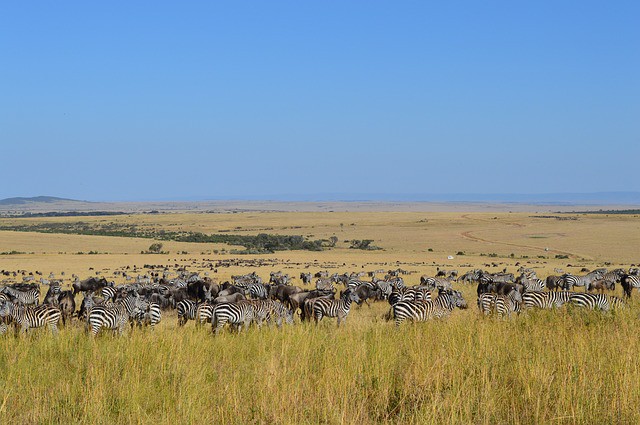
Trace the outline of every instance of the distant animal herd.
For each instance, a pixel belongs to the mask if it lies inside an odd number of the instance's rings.
[[[0,334],[5,334],[13,325],[15,333],[24,333],[34,328],[48,327],[56,334],[60,324],[82,323],[90,335],[96,336],[102,330],[112,330],[121,334],[129,327],[154,327],[160,323],[165,312],[175,310],[177,314],[177,324],[179,328],[193,320],[198,327],[207,325],[215,335],[227,325],[238,332],[253,324],[259,327],[264,323],[277,325],[293,324],[295,320],[319,322],[324,318],[336,318],[338,326],[346,320],[354,303],[359,305],[385,301],[391,306],[385,318],[399,325],[405,321],[422,321],[449,316],[455,308],[466,309],[468,305],[461,292],[454,285],[477,285],[477,306],[481,315],[508,317],[528,309],[555,309],[567,304],[588,309],[606,311],[626,305],[622,299],[606,293],[621,285],[625,297],[630,298],[633,288],[640,288],[640,269],[633,266],[628,269],[609,270],[602,268],[575,275],[566,273],[539,278],[533,269],[520,267],[516,275],[506,272],[492,273],[479,269],[469,271],[460,276],[457,271],[438,270],[436,276],[423,275],[415,285],[406,285],[403,276],[406,272],[400,269],[387,271],[381,270],[366,273],[301,273],[298,278],[306,288],[293,285],[290,275],[271,271],[267,284],[256,272],[235,276],[221,284],[207,276],[181,269],[175,270],[165,267],[162,271],[127,277],[127,283],[118,285],[102,277],[92,276],[81,281],[75,274],[70,290],[63,290],[61,282],[52,274],[36,283],[33,273],[23,275],[22,282],[7,283],[0,287]],[[4,276],[19,276],[18,272],[3,271]],[[41,303],[41,287],[47,289]],[[584,291],[573,291],[580,286]]]

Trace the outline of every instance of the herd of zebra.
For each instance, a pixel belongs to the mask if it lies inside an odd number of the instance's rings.
[[[422,276],[418,285],[406,286],[399,270],[391,271],[381,280],[370,274],[371,280],[363,280],[365,273],[301,273],[300,278],[305,285],[314,285],[316,289],[307,289],[293,285],[289,276],[280,272],[272,272],[267,284],[255,273],[236,276],[221,284],[195,273],[180,272],[175,280],[166,276],[142,277],[131,283],[117,285],[102,278],[93,277],[80,281],[77,277],[70,290],[63,290],[59,281],[46,281],[47,293],[40,304],[40,285],[33,283],[20,283],[0,287],[0,333],[6,333],[10,324],[23,334],[31,328],[48,327],[56,334],[60,322],[80,321],[94,337],[103,329],[110,329],[122,334],[128,325],[154,327],[160,323],[164,311],[176,309],[179,328],[192,319],[198,327],[210,323],[212,333],[217,334],[227,325],[238,331],[253,324],[259,327],[264,323],[280,325],[293,323],[296,316],[302,321],[320,322],[324,317],[337,318],[338,326],[347,319],[353,303],[370,305],[371,301],[386,301],[391,306],[385,317],[398,325],[405,321],[421,321],[448,316],[456,308],[464,309],[468,307],[461,292],[453,288],[453,283],[477,284],[477,305],[482,315],[510,316],[528,308],[557,308],[567,304],[607,311],[624,303],[621,299],[604,293],[620,284],[626,296],[630,297],[633,288],[640,288],[640,272],[639,268],[607,270],[599,269],[580,275],[563,274],[539,279],[534,270],[521,267],[516,278],[512,273],[490,273],[479,269],[470,271],[461,276],[455,271],[439,270],[436,276]],[[80,293],[84,294],[77,310],[75,296]],[[585,292],[571,292],[574,287],[583,287]]]

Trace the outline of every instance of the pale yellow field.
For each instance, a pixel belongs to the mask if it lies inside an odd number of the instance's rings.
[[[495,262],[513,272],[516,262],[533,265],[544,275],[559,267],[571,271],[567,264],[591,267],[609,262],[615,265],[626,265],[640,262],[640,219],[634,216],[612,215],[580,215],[577,220],[562,221],[545,218],[531,218],[529,213],[266,213],[251,212],[234,214],[174,214],[42,219],[2,219],[0,223],[9,224],[36,221],[113,221],[169,230],[183,230],[213,233],[224,230],[247,234],[265,233],[303,235],[313,239],[328,238],[334,235],[339,239],[337,247],[323,252],[283,251],[258,257],[281,260],[282,266],[265,267],[264,273],[276,269],[297,273],[308,266],[313,268],[315,262],[332,266],[337,272],[399,267],[421,273],[433,273],[437,267],[465,269]],[[89,267],[105,272],[127,265],[187,263],[194,259],[199,264],[205,259],[220,259],[237,257],[219,251],[242,248],[221,244],[162,242],[169,255],[139,255],[153,240],[114,237],[8,232],[0,232],[0,252],[20,251],[34,254],[0,256],[0,268],[59,273],[63,271],[83,276],[90,274]],[[347,241],[353,239],[374,239],[373,244],[382,247],[382,251],[365,251],[349,249]],[[223,279],[242,271],[231,268],[219,271]],[[556,254],[568,254],[570,259],[555,259]],[[98,255],[79,255],[75,253],[97,251]],[[492,253],[498,254],[497,258],[480,257]],[[456,255],[460,250],[467,255]],[[243,259],[256,257],[246,255]]]
[[[449,320],[402,326],[399,330],[381,318],[389,310],[386,302],[353,309],[345,325],[337,330],[334,320],[315,325],[298,323],[283,329],[250,329],[248,333],[211,336],[209,328],[195,329],[193,323],[178,329],[174,312],[165,315],[159,329],[139,331],[121,338],[105,335],[93,340],[84,333],[80,323],[62,330],[57,339],[42,331],[26,338],[0,337],[0,423],[318,423],[510,423],[639,423],[640,403],[640,307],[634,299],[625,310],[612,314],[567,310],[526,314],[511,320],[481,319],[475,307],[475,287],[459,285],[471,308],[454,311]],[[574,222],[530,217],[530,213],[248,213],[230,214],[167,214],[88,218],[29,219],[35,221],[88,221],[111,220],[161,228],[213,232],[229,230],[245,233],[301,234],[314,239],[338,236],[338,247],[321,252],[283,251],[268,255],[234,255],[220,253],[237,247],[220,244],[162,242],[169,254],[140,255],[153,241],[148,239],[0,232],[0,252],[20,251],[28,254],[0,255],[0,269],[53,272],[68,284],[72,272],[84,278],[99,272],[109,278],[115,269],[137,265],[141,275],[143,264],[184,265],[224,282],[232,275],[255,271],[264,278],[277,269],[297,277],[300,272],[327,269],[332,272],[402,269],[414,272],[403,277],[408,284],[418,283],[420,274],[434,274],[437,266],[462,272],[471,268],[516,271],[517,264],[533,266],[542,278],[557,268],[575,272],[583,268],[628,266],[640,263],[640,221],[639,217],[581,215]],[[208,263],[230,258],[271,260],[268,265],[209,269]],[[349,250],[346,240],[371,238],[383,251]],[[28,219],[2,219],[0,224],[21,223]],[[555,259],[558,254],[569,255],[569,259]]]

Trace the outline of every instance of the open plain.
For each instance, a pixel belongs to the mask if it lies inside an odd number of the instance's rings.
[[[38,330],[25,336],[0,338],[0,423],[361,423],[640,423],[640,309],[635,291],[624,309],[606,313],[563,308],[556,311],[529,311],[508,320],[481,317],[476,307],[476,285],[454,283],[468,301],[468,310],[455,310],[448,319],[399,326],[383,319],[390,306],[384,301],[352,309],[344,326],[336,327],[335,319],[325,319],[318,325],[299,321],[279,329],[275,327],[250,328],[247,332],[212,335],[210,326],[196,329],[192,321],[180,329],[174,312],[165,312],[157,329],[137,329],[120,338],[107,333],[93,339],[78,321],[63,328],[57,336]],[[418,284],[422,275],[435,275],[438,269],[465,271],[478,268],[515,273],[520,266],[532,267],[541,279],[560,270],[570,273],[601,267],[612,269],[640,263],[640,218],[635,215],[497,211],[473,212],[473,207],[454,211],[292,211],[172,212],[110,216],[19,218],[0,218],[0,227],[32,226],[44,223],[129,226],[155,231],[250,235],[261,234],[300,235],[310,240],[337,238],[336,246],[317,251],[291,250],[260,254],[240,254],[241,247],[220,243],[161,241],[163,254],[142,254],[155,240],[138,237],[84,235],[0,230],[0,269],[58,277],[68,286],[74,273],[81,278],[98,275],[122,285],[126,280],[113,272],[125,270],[140,275],[151,272],[149,265],[189,269],[223,283],[234,275],[255,272],[267,281],[271,272],[280,271],[296,278],[303,272],[326,270],[331,273],[403,270],[406,285]],[[351,249],[353,240],[371,240],[377,250]],[[22,280],[22,274],[3,277],[6,283]],[[619,286],[614,294],[623,297]]]

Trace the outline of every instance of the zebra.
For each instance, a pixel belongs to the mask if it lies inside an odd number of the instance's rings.
[[[604,311],[608,311],[612,308],[625,306],[624,305],[623,301],[616,297],[604,295],[605,294],[577,293],[571,293],[570,298],[570,302],[574,305],[594,310],[596,309]]]
[[[182,326],[186,324],[190,320],[195,320],[196,312],[198,305],[195,301],[189,300],[182,300],[177,303],[176,307],[178,320],[178,326]]]
[[[535,272],[522,273],[515,282],[522,284],[525,292],[536,291],[542,291],[546,286],[546,281],[538,279]]]
[[[521,308],[521,304],[523,299],[521,293],[517,290],[511,290],[508,295],[496,295],[495,304],[495,309],[499,318],[505,316],[510,317],[512,312],[519,313]]]
[[[114,301],[117,293],[117,289],[115,287],[111,286],[106,286],[101,288],[101,294],[104,300],[107,301]]]
[[[359,302],[360,299],[356,293],[350,290],[345,290],[340,299],[338,300],[322,298],[316,300],[313,304],[313,317],[316,324],[317,324],[321,321],[323,317],[337,317],[337,325],[340,326],[341,321],[345,321],[350,311],[352,302]]]
[[[442,318],[448,316],[452,311],[456,307],[463,309],[468,307],[460,291],[440,291],[438,297],[432,301],[403,301],[396,303],[393,307],[393,316],[395,319],[395,325],[398,326],[405,320],[419,321],[425,321],[434,318]]]
[[[211,304],[207,302],[204,302],[197,305],[196,311],[194,319],[197,327],[201,326],[205,323],[211,323],[213,315],[213,312],[215,305]]]
[[[469,271],[463,275],[458,279],[458,282],[468,283],[472,283],[476,282],[480,279],[480,275],[482,271],[482,270],[478,269],[474,269],[474,270]]]
[[[20,291],[10,287],[3,287],[0,291],[4,293],[10,297],[14,302],[24,305],[30,305],[35,304],[35,306],[39,306],[40,288],[35,288],[24,291]]]
[[[588,275],[581,276],[566,274],[562,276],[565,288],[570,289],[576,286],[584,287],[586,292],[589,285],[594,281],[601,278],[603,274],[599,269],[594,271],[587,274]]]
[[[375,280],[373,283],[375,287],[379,290],[382,295],[382,299],[387,299],[394,289],[392,284],[390,282],[382,280]]]
[[[332,280],[327,278],[320,278],[316,280],[315,286],[316,290],[323,291],[329,291],[335,293],[336,289],[335,290],[334,284]],[[347,284],[348,286],[351,282],[351,281]]]
[[[546,309],[559,308],[570,301],[571,292],[566,291],[552,292],[529,291],[531,292],[526,292],[522,295],[523,303],[525,309],[532,308]]]
[[[283,321],[288,324],[293,324],[293,311],[289,310],[283,303],[277,300],[267,300],[263,302],[267,302],[270,309],[268,313],[268,321],[275,323],[277,327],[281,327],[283,322]]]
[[[256,299],[268,299],[268,292],[266,288],[263,284],[259,283],[251,283],[246,286],[245,290],[245,294],[248,294],[251,298]]]
[[[484,315],[488,315],[495,311],[499,318],[505,316],[510,317],[512,312],[519,312],[523,298],[519,291],[514,289],[506,295],[495,294],[491,293],[483,293],[478,296],[478,305],[479,309]]]
[[[161,312],[160,305],[154,302],[142,301],[138,307],[139,311],[135,314],[131,323],[132,328],[136,324],[140,327],[148,325],[153,329],[160,322],[162,317]]]
[[[480,312],[486,316],[491,314],[495,307],[496,294],[488,292],[484,293],[478,294],[477,303]]]
[[[31,328],[35,328],[47,326],[56,335],[58,331],[57,326],[61,319],[62,314],[60,310],[56,307],[44,305],[33,307],[15,304],[9,301],[5,301],[0,304],[0,317],[9,319],[15,324],[16,328],[20,327],[20,333],[26,333]]]
[[[243,325],[247,328],[254,318],[255,307],[252,302],[243,301],[233,303],[220,303],[215,306],[212,313],[212,333],[216,334],[228,323],[238,331],[241,331]]]
[[[114,303],[106,303],[92,307],[88,315],[87,325],[91,327],[92,335],[95,337],[102,328],[117,330],[120,335],[124,332],[125,326],[130,319],[134,318],[141,312],[140,305],[140,298],[136,295],[131,295]]]

